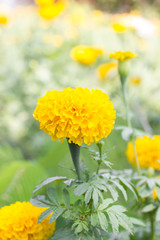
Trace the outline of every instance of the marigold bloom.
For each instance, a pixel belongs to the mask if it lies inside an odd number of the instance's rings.
[[[43,5],[50,5],[54,3],[56,1],[54,0],[35,0],[35,3],[42,6]]]
[[[113,30],[116,32],[121,33],[125,32],[130,29],[130,28],[122,24],[118,23],[114,23],[112,26]]]
[[[83,141],[89,146],[92,142],[98,142],[99,140],[108,136],[113,128],[116,116],[116,112],[114,111],[112,102],[109,99],[108,95],[100,90],[90,90],[86,88],[77,87],[76,89],[68,88],[64,89],[61,91],[52,90],[54,91],[48,91],[45,96],[40,98],[38,102],[37,106],[33,114],[34,118],[40,122],[40,128],[44,130],[47,133],[52,136],[52,140],[54,141],[58,139],[68,138],[70,143],[72,142],[76,144],[81,145]]]
[[[0,15],[0,24],[6,25],[4,24],[6,24],[8,20],[7,16],[3,15]]]
[[[72,59],[83,64],[89,65],[94,63],[97,59],[99,56],[103,55],[103,50],[99,48],[98,48],[84,45],[80,45],[75,47],[71,50],[71,55]]]
[[[109,63],[100,65],[97,69],[97,72],[101,80],[104,80],[110,73],[115,71],[116,69],[117,71],[118,64],[115,62],[111,62]]]
[[[39,8],[39,12],[41,16],[42,17],[47,20],[49,20],[53,19],[57,16],[65,9],[66,5],[61,1],[57,1],[56,3],[51,4],[42,6]]]
[[[159,163],[160,157],[160,136],[158,135],[156,135],[151,138],[147,136],[142,137],[138,137],[135,142],[136,150],[138,158],[139,163],[141,167],[147,168],[151,167],[156,170],[160,170],[160,161]],[[128,147],[126,153],[127,156],[129,161],[132,165],[136,166],[135,156],[134,153],[133,146],[131,142],[129,142]]]
[[[55,229],[55,222],[54,222],[50,224],[48,223],[49,219],[49,216],[40,223],[38,225],[38,219],[40,215],[47,208],[33,206],[30,202],[17,202],[14,204],[9,205],[11,206],[4,206],[4,207],[0,209],[0,239],[3,240],[48,240],[52,235]]]
[[[124,52],[120,51],[113,53],[110,54],[110,58],[112,58],[116,60],[123,61],[129,60],[129,59],[133,58],[138,57],[138,55],[129,51]]]

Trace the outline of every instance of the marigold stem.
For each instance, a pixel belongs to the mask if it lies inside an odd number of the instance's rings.
[[[134,131],[131,120],[129,114],[129,107],[127,99],[126,90],[125,85],[126,87],[125,83],[123,84],[122,85],[122,91],[124,103],[126,111],[126,115],[127,123],[128,127],[132,129],[133,134],[134,136]],[[136,163],[137,170],[139,175],[141,175],[141,169],[139,164],[136,148],[135,141],[136,140],[132,139],[133,150],[134,152]],[[122,78],[121,74],[120,77],[121,78]],[[122,81],[121,82],[122,84]]]
[[[78,180],[81,180],[80,166],[79,162],[80,150],[80,146],[74,143],[69,143],[69,140],[68,143],[72,159],[74,165],[78,178]]]

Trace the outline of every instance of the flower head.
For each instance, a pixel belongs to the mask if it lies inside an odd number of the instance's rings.
[[[101,80],[104,80],[110,73],[115,71],[115,69],[116,71],[118,66],[116,62],[111,62],[109,63],[100,65],[97,70],[99,76]]]
[[[138,57],[138,55],[129,51],[124,52],[120,51],[113,53],[110,54],[110,58],[112,58],[116,60],[122,61],[122,62],[133,58]]]
[[[82,45],[80,45],[75,47],[71,50],[71,55],[72,59],[83,64],[89,65],[94,63],[97,59],[99,56],[103,55],[103,50],[99,48]]]
[[[7,16],[3,15],[0,15],[0,24],[6,25],[4,24],[6,24],[8,20]]]
[[[125,24],[118,23],[114,23],[112,26],[113,30],[118,33],[122,33],[125,32],[130,29],[130,28],[124,25]]]
[[[151,138],[147,136],[137,138],[135,142],[136,150],[138,158],[139,163],[141,167],[147,168],[151,167],[154,169],[159,170],[160,168],[160,161],[159,163],[160,157],[160,136],[158,135],[156,135]],[[136,166],[136,163],[134,153],[133,146],[131,142],[129,142],[126,154],[130,163]]]
[[[40,223],[38,225],[38,219],[40,215],[47,208],[33,206],[30,202],[17,202],[14,204],[9,205],[11,206],[4,206],[4,207],[0,209],[0,239],[3,240],[33,240],[31,239],[38,240],[48,240],[49,237],[51,237],[55,229],[55,222],[48,224],[49,218],[49,216]]]
[[[70,143],[72,142],[76,144],[81,145],[83,141],[89,146],[92,142],[98,142],[99,140],[108,136],[113,128],[116,116],[112,103],[109,99],[108,95],[100,90],[90,90],[86,88],[77,87],[76,89],[68,88],[64,89],[61,91],[52,90],[54,91],[48,91],[45,96],[39,99],[37,106],[33,114],[34,118],[40,122],[40,128],[44,130],[47,133],[52,136],[52,140],[54,141],[58,139],[68,138]]]
[[[67,0],[60,0],[56,1],[52,0],[35,0],[35,1],[39,6],[39,13],[43,19],[49,20],[53,19],[57,16],[66,8]]]

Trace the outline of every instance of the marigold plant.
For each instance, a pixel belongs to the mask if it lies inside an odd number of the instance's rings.
[[[83,64],[89,65],[94,63],[97,59],[99,56],[103,55],[103,50],[99,48],[98,48],[84,45],[80,45],[75,47],[71,50],[71,55],[72,59]]]
[[[45,96],[40,98],[38,102],[37,106],[33,114],[34,118],[40,122],[40,128],[44,130],[47,133],[52,136],[52,140],[54,141],[58,139],[68,138],[70,142],[81,145],[83,141],[89,146],[92,142],[98,142],[99,140],[108,136],[113,128],[116,116],[116,112],[113,108],[113,104],[109,99],[108,95],[100,90],[90,90],[86,88],[77,87],[76,89],[68,88],[64,89],[61,91],[52,90],[54,91],[48,91]]]
[[[112,58],[116,60],[118,60],[122,62],[128,60],[132,58],[138,57],[138,55],[132,52],[128,51],[122,52],[124,51],[117,51],[119,52],[112,53],[110,54],[110,58]]]
[[[4,207],[0,209],[0,239],[3,240],[48,240],[49,237],[52,236],[55,229],[55,222],[48,224],[49,218],[49,217],[45,218],[42,222],[38,224],[38,219],[40,215],[47,208],[41,207],[37,207],[33,206],[30,202],[17,202],[14,204],[9,205],[11,206],[4,206]]]
[[[138,160],[141,167],[146,168],[152,167],[153,168],[157,170],[159,170],[160,168],[160,161],[159,163],[160,157],[160,136],[158,135],[156,135],[152,137],[154,138],[147,137],[149,136],[145,136],[142,138],[140,137],[136,139],[135,143]],[[130,141],[126,152],[129,162],[135,166],[136,166],[135,157],[132,143]]]

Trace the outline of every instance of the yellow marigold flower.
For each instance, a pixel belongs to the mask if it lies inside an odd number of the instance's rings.
[[[112,26],[112,27],[115,32],[122,33],[130,29],[130,28],[122,24],[118,23],[114,23]]]
[[[3,15],[0,15],[0,24],[6,25],[4,24],[6,24],[8,20],[7,16]]]
[[[97,59],[99,56],[103,55],[103,50],[99,48],[82,45],[80,45],[75,47],[71,50],[71,55],[72,59],[83,64],[89,65],[94,63]]]
[[[11,206],[4,206],[4,207],[0,209],[0,239],[3,240],[48,240],[52,235],[55,229],[55,222],[48,224],[49,218],[49,216],[40,223],[38,225],[38,219],[40,215],[47,208],[33,206],[30,202],[17,202],[14,204],[9,205]]]
[[[112,102],[109,99],[108,95],[100,90],[90,90],[86,88],[77,87],[76,89],[68,88],[64,89],[61,91],[52,90],[54,91],[48,91],[45,96],[40,98],[38,102],[37,106],[33,114],[34,118],[40,122],[40,128],[44,130],[47,133],[52,136],[52,140],[54,141],[58,139],[68,138],[70,142],[81,145],[83,141],[89,146],[92,142],[98,142],[99,140],[108,136],[113,128],[116,116],[116,112],[114,111]]]
[[[43,5],[50,5],[54,3],[56,1],[54,0],[35,0],[35,3],[42,6]]]
[[[140,166],[146,168],[152,167],[153,169],[160,170],[160,161],[159,163],[160,157],[160,135],[156,135],[151,138],[147,136],[142,137],[138,137],[135,142],[138,159]],[[126,154],[130,163],[135,166],[136,166],[136,163],[134,153],[133,146],[131,142],[129,142],[127,149]]]
[[[39,14],[40,12],[41,17],[47,20],[49,20],[53,19],[61,13],[66,7],[66,6],[65,2],[64,2],[60,0],[58,1],[57,1],[51,4],[45,5],[41,5],[39,9]]]
[[[97,72],[101,80],[105,80],[106,77],[112,72],[116,70],[117,70],[118,64],[115,62],[111,62],[109,63],[100,65],[97,70]]]
[[[123,61],[125,61],[133,58],[138,57],[138,55],[129,51],[124,52],[120,51],[113,53],[110,54],[110,58],[112,58],[116,60]]]
[[[130,78],[130,83],[134,85],[139,85],[141,82],[141,78],[137,77],[134,77]]]

